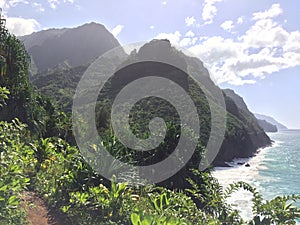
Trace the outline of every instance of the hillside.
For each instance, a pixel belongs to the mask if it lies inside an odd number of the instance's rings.
[[[24,43],[27,50],[32,60],[32,75],[55,68],[70,68],[89,64],[98,57],[107,51],[120,45],[118,41],[103,25],[95,23],[89,23],[75,28],[53,29],[37,32],[20,38]]]
[[[261,120],[264,120],[276,126],[279,131],[282,130],[287,130],[288,128],[284,125],[277,121],[273,118],[272,117],[260,114],[257,114],[256,112],[255,117]]]
[[[257,120],[254,116],[252,112],[250,112],[247,106],[242,97],[238,96],[233,90],[227,89],[223,90],[225,97],[227,110],[229,113],[228,117],[227,132],[228,137],[226,137],[223,143],[222,149],[223,149],[216,159],[219,162],[226,161],[230,161],[236,157],[248,157],[253,156],[258,148],[264,147],[271,144],[271,140],[260,126]]]
[[[257,119],[258,121],[258,125],[259,123],[260,127],[262,127],[265,132],[274,132],[272,133],[278,132],[277,126],[270,123],[265,120]]]
[[[43,136],[49,134],[46,130],[48,125],[55,121],[56,113],[54,113],[54,107],[49,99],[39,93],[34,91],[34,87],[30,82],[28,76],[28,70],[30,61],[29,56],[22,42],[13,35],[9,33],[3,25],[1,19],[0,30],[0,69],[1,73],[0,78],[0,87],[5,87],[10,93],[8,98],[5,103],[5,107],[0,110],[0,121],[13,121],[16,117],[22,122],[27,124],[33,133]],[[49,126],[49,132],[51,133]]]
[[[254,114],[251,112],[249,110],[247,106],[242,97],[236,94],[233,90],[227,89],[223,91],[225,92],[224,93],[233,100],[240,110],[241,110],[247,113],[249,117],[253,120],[255,117],[256,119],[257,117],[259,126],[266,132],[277,132],[277,128],[275,124],[276,124],[274,118],[273,120],[270,118],[268,119],[264,116],[256,114]]]
[[[271,141],[260,127],[252,113],[248,109],[242,98],[237,95],[225,90],[227,111],[229,112],[228,117],[228,128],[226,132],[226,138],[216,159],[213,165],[224,165],[224,161],[230,161],[236,157],[248,157],[253,155],[258,148],[271,144]],[[70,112],[72,104],[72,97],[78,82],[85,71],[86,66],[80,66],[69,69],[58,69],[44,73],[40,73],[36,78],[32,79],[33,83],[45,94],[55,98],[64,108],[66,112]],[[204,68],[203,64],[199,59],[187,57],[182,53],[171,47],[170,43],[166,40],[156,40],[145,45],[137,52],[132,52],[124,64],[140,59],[148,58],[156,60],[160,58],[167,58],[171,62],[179,65],[183,68],[187,68],[188,65],[189,70],[201,74],[202,80],[208,88],[217,88],[209,77],[208,71]],[[199,112],[202,130],[201,140],[203,145],[207,144],[210,128],[210,116],[206,101],[201,90],[198,90],[192,82],[179,74],[171,72],[169,78],[173,80],[190,91],[194,97],[194,101],[197,103]],[[111,81],[113,86],[110,92],[114,93],[127,83],[139,77],[132,74],[141,74],[136,71],[143,70],[143,68],[134,68],[134,70],[123,70],[117,73]],[[102,94],[102,98],[99,99],[98,108],[109,108],[107,103],[112,101],[109,91]],[[152,108],[159,111],[156,104],[163,105],[163,103],[155,101],[155,106],[148,103],[147,108]],[[172,111],[162,106],[161,111],[166,112],[172,117]],[[148,71],[154,75],[159,69],[156,64],[156,68]],[[144,121],[148,121],[144,117],[146,114],[142,114]],[[155,67],[154,63],[153,66],[149,65],[149,68]]]
[[[79,66],[74,68],[66,69],[54,69],[43,73],[39,73],[35,76],[31,78],[31,82],[37,87],[39,91],[47,96],[56,99],[54,100],[60,104],[65,112],[70,113],[72,108],[72,103],[76,88],[82,76],[86,70],[88,66]]]

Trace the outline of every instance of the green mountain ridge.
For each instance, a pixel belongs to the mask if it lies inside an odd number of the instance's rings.
[[[52,69],[56,67],[69,68],[88,64],[94,61],[98,57],[107,51],[116,47],[120,46],[118,41],[103,25],[95,23],[89,23],[75,28],[55,29],[46,30],[31,34],[20,38],[23,42],[32,60],[31,73],[32,76],[38,73],[47,71],[48,69]]]
[[[271,144],[270,140],[258,124],[256,120],[243,101],[241,101],[244,105],[242,110],[238,109],[235,102],[230,100],[233,96],[229,96],[226,99],[226,104],[230,113],[228,116],[229,126],[224,143],[215,161],[215,165],[224,165],[224,161],[230,161],[234,158],[239,157],[248,157],[255,154],[257,149]],[[70,112],[72,104],[72,97],[75,92],[76,86],[88,65],[89,64],[69,69],[61,69],[57,68],[53,71],[49,70],[47,73],[40,72],[32,81],[43,94],[54,97],[59,102],[64,105],[66,112]],[[168,58],[168,57],[176,63],[188,63],[190,70],[199,71],[204,78],[203,80],[206,84],[206,86],[214,87],[215,86],[209,77],[209,73],[204,67],[202,62],[195,58],[187,57],[182,53],[172,48],[170,44],[167,40],[155,40],[143,46],[139,52],[132,52],[128,59],[134,61],[136,57],[148,57],[152,55],[154,59],[158,57]],[[118,81],[126,80],[123,75]],[[201,99],[200,104],[204,101]]]

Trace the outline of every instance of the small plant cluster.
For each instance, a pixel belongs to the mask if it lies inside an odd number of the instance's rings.
[[[21,138],[24,131],[24,125],[20,124],[17,120],[12,123],[2,122],[0,124],[0,224],[24,224],[24,213],[19,207],[20,197],[20,193],[28,187],[30,180],[23,172],[29,168],[31,163],[31,159],[30,155],[33,153],[29,146],[24,146]]]

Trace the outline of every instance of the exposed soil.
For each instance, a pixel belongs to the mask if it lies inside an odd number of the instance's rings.
[[[68,225],[71,223],[66,222],[62,215],[57,211],[48,207],[47,206],[43,200],[34,193],[32,192],[24,192],[22,195],[22,206],[25,210],[27,214],[27,222],[31,225]]]

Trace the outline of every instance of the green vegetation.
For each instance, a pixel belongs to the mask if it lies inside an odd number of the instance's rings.
[[[28,55],[22,42],[13,35],[12,36],[2,24],[0,27],[0,44],[1,66],[0,71],[2,71],[0,78],[0,87],[2,87],[0,95],[0,103],[1,105],[4,99],[6,104],[0,111],[0,120],[7,121],[11,121],[17,118],[22,122],[27,124],[29,129],[32,131],[32,134],[42,137],[60,136],[66,134],[61,128],[65,125],[62,125],[64,115],[59,111],[55,110],[55,107],[48,97],[46,97],[37,92],[30,82],[28,76],[28,70],[30,61],[30,57]],[[9,94],[9,99],[4,97]]]
[[[202,172],[192,169],[196,166],[190,162],[182,175],[188,184],[186,189],[174,186],[170,189],[160,186],[132,187],[125,183],[109,182],[97,174],[84,160],[77,147],[73,146],[69,140],[70,118],[59,110],[52,102],[41,95],[32,88],[27,78],[28,56],[21,42],[7,32],[4,27],[1,27],[1,47],[7,49],[5,69],[1,78],[0,98],[1,108],[1,119],[5,120],[5,115],[18,118],[0,122],[0,225],[19,225],[26,224],[26,214],[22,207],[21,200],[22,194],[28,190],[33,191],[43,198],[49,207],[59,209],[65,217],[68,224],[105,225],[113,224],[154,225],[183,225],[195,224],[200,225],[239,224],[295,224],[294,220],[300,217],[300,210],[291,204],[300,198],[300,196],[288,196],[278,197],[270,201],[264,201],[254,188],[242,182],[233,184],[225,191],[211,175],[209,170]],[[253,210],[254,216],[251,221],[245,221],[226,203],[226,199],[240,187],[253,193]],[[111,151],[120,157],[129,155],[129,160],[137,161],[136,156],[127,153],[127,149],[122,149],[112,133],[101,132],[105,137],[104,142]],[[164,147],[168,149],[174,142],[178,129],[176,125],[169,123],[170,132]],[[195,157],[200,157],[204,149],[203,145],[199,144]],[[108,113],[102,111],[99,119]],[[138,125],[132,129],[140,129]],[[22,108],[14,108],[18,105]]]
[[[300,211],[290,203],[300,196],[278,197],[270,201],[264,201],[254,188],[244,183],[233,184],[224,192],[216,180],[207,172],[201,173],[194,171],[194,178],[189,180],[192,188],[183,190],[172,191],[165,188],[153,186],[149,187],[132,187],[124,183],[117,184],[112,181],[110,185],[100,177],[85,163],[76,147],[72,147],[59,138],[49,139],[32,140],[28,143],[28,134],[25,126],[16,121],[12,123],[1,122],[1,148],[0,211],[0,224],[24,224],[24,213],[20,207],[20,197],[25,189],[29,189],[34,191],[44,198],[48,205],[60,209],[64,213],[70,224],[201,224],[293,224],[294,219],[300,216]],[[242,220],[236,211],[232,210],[230,206],[225,203],[226,198],[239,188],[243,188],[253,193],[253,207],[254,217],[252,221],[248,222]]]

